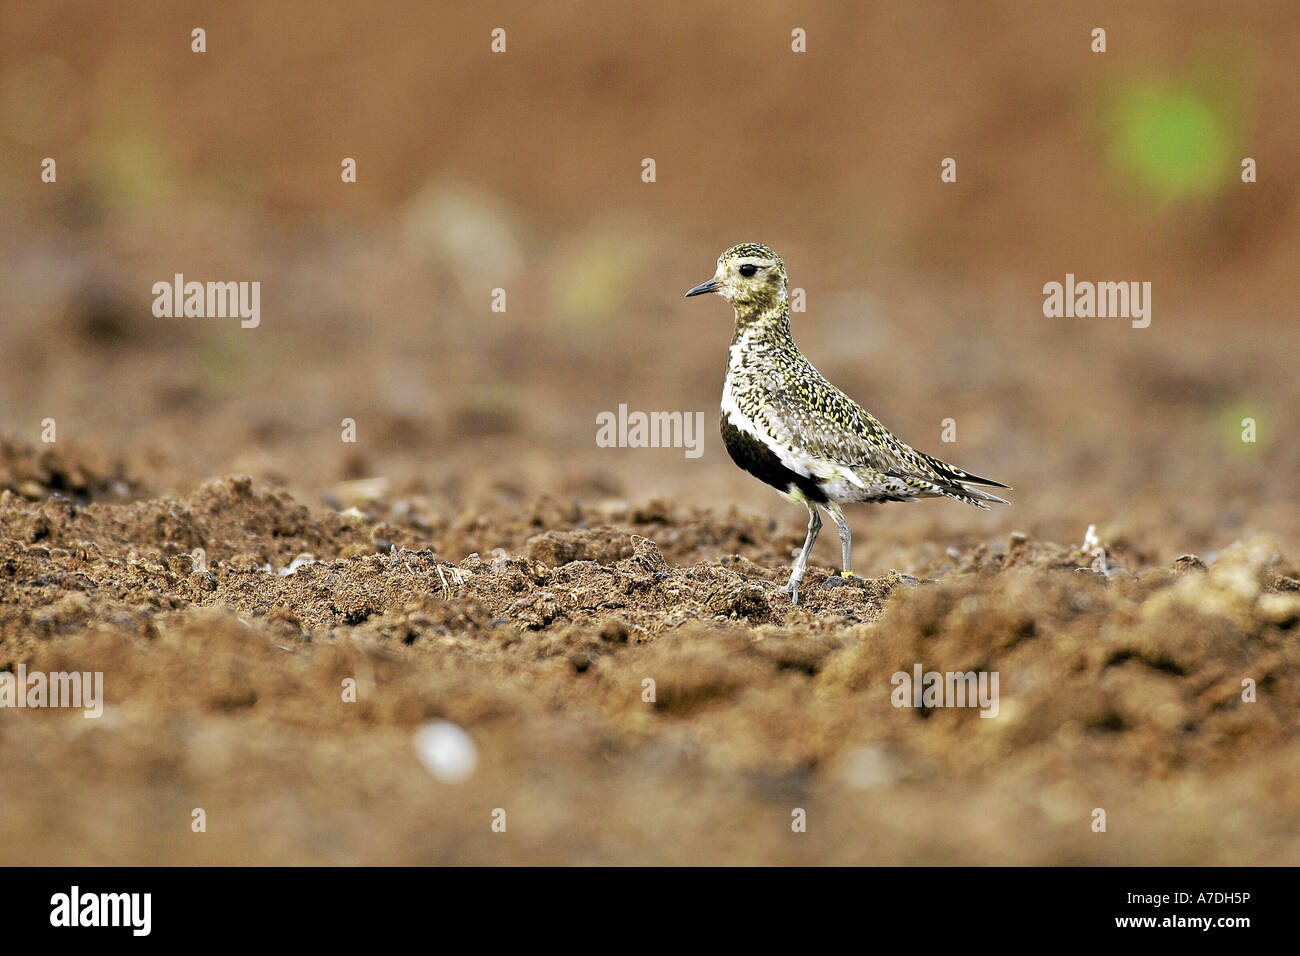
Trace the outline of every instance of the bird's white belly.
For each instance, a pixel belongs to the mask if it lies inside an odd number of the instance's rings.
[[[721,410],[732,426],[760,442],[772,452],[786,468],[802,476],[815,479],[825,495],[833,501],[846,502],[861,500],[865,489],[862,479],[847,467],[826,459],[802,454],[798,447],[791,448],[788,444],[777,440],[762,421],[751,418],[737,403],[730,370],[723,388]],[[803,494],[792,488],[783,495],[793,501],[803,501]]]

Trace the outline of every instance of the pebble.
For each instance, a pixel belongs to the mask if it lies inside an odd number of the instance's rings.
[[[278,572],[280,576],[287,576],[292,574],[300,568],[315,563],[315,557],[307,553],[303,553],[298,555],[285,567]]]
[[[24,497],[34,501],[42,499],[46,496],[46,490],[42,485],[35,481],[29,479],[21,483],[18,488],[19,493]]]
[[[421,726],[415,735],[414,746],[417,757],[429,773],[440,782],[452,784],[464,782],[472,776],[477,766],[477,750],[468,733],[453,723],[443,720],[434,720]]]
[[[889,785],[898,779],[900,769],[897,761],[887,749],[881,746],[860,746],[854,748],[847,754],[842,771],[845,781],[849,786],[859,790],[867,790]]]
[[[218,584],[218,579],[211,571],[194,571],[189,576],[189,581],[197,587],[202,590],[211,592],[217,590]]]

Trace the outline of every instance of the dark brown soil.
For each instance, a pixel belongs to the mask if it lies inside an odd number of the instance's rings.
[[[536,501],[529,521],[508,512],[475,518],[498,529],[499,551],[463,555],[476,531],[414,510],[392,523],[314,509],[248,478],[222,478],[185,497],[114,503],[0,492],[0,666],[104,672],[106,709],[98,721],[67,711],[0,711],[3,817],[0,834],[8,862],[820,862],[841,863],[1290,862],[1298,851],[1294,706],[1300,691],[1300,569],[1263,538],[1229,547],[1206,567],[1194,558],[1135,571],[1089,552],[1021,537],[970,547],[919,577],[895,572],[826,589],[827,571],[813,569],[798,608],[776,589],[786,573],[762,520],[661,505],[603,510]],[[926,669],[999,672],[1000,713],[986,721],[974,709],[893,707],[891,674]],[[480,767],[466,784],[439,783],[419,764],[412,745],[417,728],[435,717],[466,727],[479,749]],[[15,476],[44,474],[11,447],[3,463]],[[104,480],[94,467],[63,466],[90,486]],[[190,833],[193,808],[207,811],[207,833]],[[808,811],[808,833],[790,831],[794,808]],[[1095,807],[1108,811],[1106,834],[1089,829]],[[490,831],[494,809],[507,810],[507,834]],[[1242,702],[1242,679],[1254,679],[1258,701]],[[357,701],[343,702],[344,679],[357,680]],[[191,549],[205,548],[207,570],[195,570]]]

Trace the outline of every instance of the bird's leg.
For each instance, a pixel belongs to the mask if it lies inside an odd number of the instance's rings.
[[[804,576],[808,559],[822,524],[820,516],[815,506],[810,502],[804,502],[810,514],[806,539],[794,566],[789,581],[781,590],[791,595],[792,604],[798,604],[798,588]]]
[[[851,528],[838,503],[833,501],[828,503],[826,509],[836,522],[842,549],[842,577],[852,577],[851,564]]]

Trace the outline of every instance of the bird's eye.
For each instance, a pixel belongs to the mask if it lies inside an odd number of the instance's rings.
[[[742,276],[749,277],[753,276],[757,272],[757,267],[753,264],[746,263],[740,266],[738,271]]]

